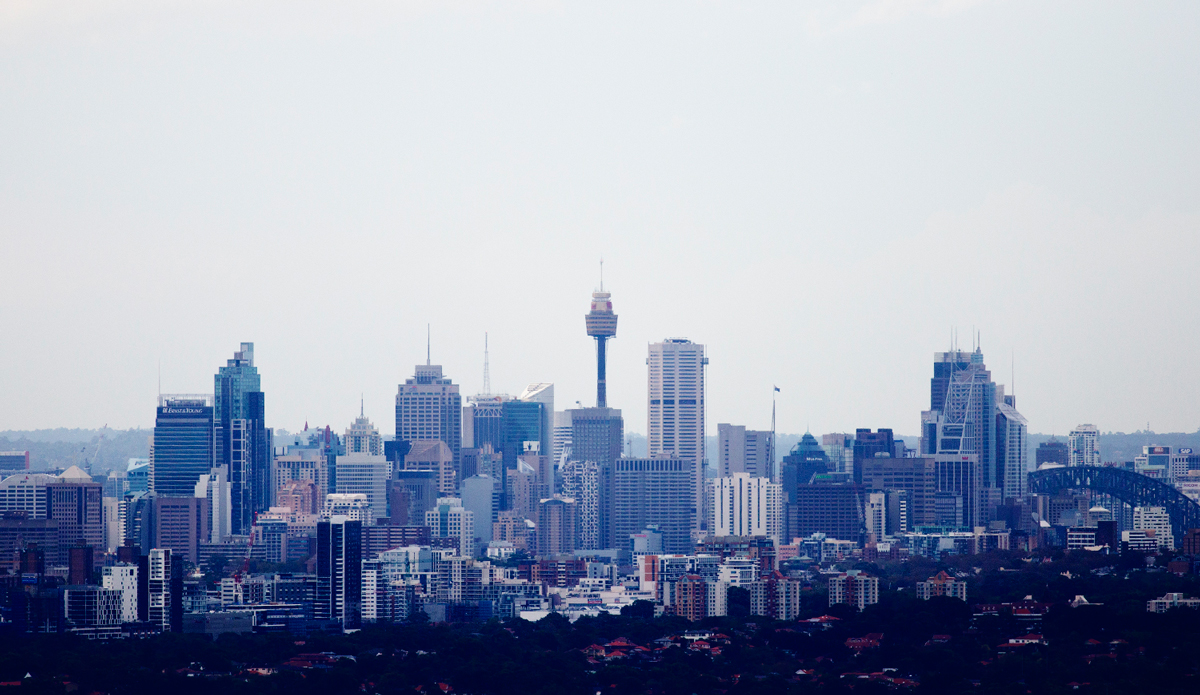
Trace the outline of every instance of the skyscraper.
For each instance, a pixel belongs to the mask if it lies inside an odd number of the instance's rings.
[[[704,505],[705,429],[706,402],[705,369],[708,362],[703,346],[686,339],[674,338],[649,345],[648,368],[648,452],[651,456],[666,454],[691,462],[696,479],[693,484],[696,527],[708,524],[700,512]]]
[[[554,420],[555,413],[554,406],[554,385],[550,383],[532,383],[517,397],[517,401],[528,403],[540,403],[542,418],[539,429],[540,454],[550,456],[552,452]]]
[[[620,410],[609,408],[582,408],[569,411],[572,425],[572,452],[570,461],[595,462],[598,493],[598,507],[597,522],[600,548],[623,547],[627,539],[618,539],[613,535],[612,516],[613,475],[616,462],[620,459],[623,447],[623,420]]]
[[[735,473],[746,473],[754,477],[774,478],[772,432],[747,430],[745,426],[718,423],[719,477],[727,477]]]
[[[382,456],[384,452],[382,439],[377,429],[371,424],[370,420],[360,413],[360,415],[345,432],[344,443],[346,454],[366,454],[374,456]]]
[[[164,395],[159,397],[148,481],[149,489],[162,496],[191,497],[201,476],[209,473],[214,465],[214,418],[213,397],[206,395]]]
[[[674,457],[654,457],[642,459],[623,458],[616,461],[612,487],[612,535],[617,544],[609,547],[628,547],[631,535],[639,533],[651,525],[656,525],[662,535],[663,551],[669,553],[687,553],[691,548],[691,529],[695,528],[695,475],[692,462]]]
[[[1068,438],[1069,460],[1069,465],[1074,466],[1084,465],[1097,466],[1102,463],[1099,446],[1099,429],[1091,424],[1081,424],[1071,431]]]
[[[60,558],[55,558],[56,562],[66,562],[68,547],[80,541],[90,548],[89,553],[103,546],[103,509],[102,486],[76,466],[72,466],[46,486],[46,518],[57,521],[60,535]]]
[[[443,374],[441,365],[428,364],[415,366],[415,374],[398,387],[396,402],[396,439],[411,442],[434,440],[443,442],[449,449],[454,469],[458,471],[461,464],[462,434],[462,400],[458,386]]]
[[[265,397],[260,384],[260,377],[254,363],[254,343],[241,343],[240,349],[214,377],[214,415],[216,462],[225,469],[231,492],[231,533],[238,535],[248,534],[256,512],[268,510],[275,491],[271,481],[272,444],[270,431],[265,426]]]
[[[1052,436],[1049,440],[1039,445],[1036,451],[1035,460],[1035,466],[1040,466],[1047,463],[1065,466],[1070,464],[1070,451],[1067,443],[1063,442]]]
[[[330,620],[340,623],[344,629],[359,628],[361,621],[362,522],[349,520],[344,517],[334,517],[330,520],[317,523],[317,587],[314,605],[314,617],[319,620]]]
[[[716,478],[708,482],[713,488],[712,518],[708,526],[709,533],[714,536],[767,536],[776,542],[780,541],[781,523],[781,486],[763,477],[753,477],[745,473],[736,473],[729,477]]]

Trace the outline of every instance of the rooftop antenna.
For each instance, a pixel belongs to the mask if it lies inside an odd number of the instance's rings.
[[[365,417],[365,394],[360,393],[360,418]]]
[[[430,348],[431,340],[431,333],[430,324],[427,323],[427,366],[431,365],[431,352]]]
[[[489,396],[491,395],[490,374],[488,344],[488,335],[485,331],[485,350],[483,376],[483,394]]]

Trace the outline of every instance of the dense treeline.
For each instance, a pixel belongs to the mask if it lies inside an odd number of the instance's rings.
[[[321,693],[340,692],[442,692],[441,683],[460,694],[579,693],[680,695],[713,693],[842,692],[869,693],[900,688],[922,693],[1059,693],[1085,691],[1112,693],[1193,693],[1200,668],[1200,612],[1183,609],[1160,615],[1146,613],[1144,601],[1170,590],[1197,595],[1198,579],[1149,568],[1139,555],[1120,558],[1074,553],[1032,562],[1008,552],[980,557],[861,566],[879,573],[887,586],[879,603],[857,613],[845,606],[826,607],[819,580],[804,596],[804,617],[828,614],[838,618],[827,631],[802,622],[781,622],[748,615],[749,602],[744,590],[730,593],[730,616],[692,624],[675,617],[654,617],[650,604],[632,605],[624,615],[581,619],[573,624],[556,614],[536,623],[519,620],[450,625],[419,623],[370,627],[351,635],[224,635],[215,640],[199,635],[165,635],[150,639],[98,643],[63,634],[0,640],[0,681],[25,681],[20,692],[139,692]],[[975,616],[967,604],[952,598],[918,601],[909,584],[940,569],[971,573],[971,604],[1032,597],[1055,604],[1039,625],[1007,616]],[[728,637],[709,640],[721,653],[676,646],[665,648],[654,640],[700,627]],[[611,660],[589,660],[586,649],[623,637],[648,649]],[[293,656],[324,652],[352,657],[309,668],[299,668]],[[882,632],[880,645],[856,653],[845,641]],[[1047,644],[1011,647],[1007,641],[1037,629]],[[1102,604],[1073,608],[1062,603],[1080,594]],[[255,667],[275,670],[270,675],[252,675]],[[971,562],[989,567],[976,574]]]

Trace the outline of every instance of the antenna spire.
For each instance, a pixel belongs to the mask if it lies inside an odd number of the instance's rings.
[[[485,331],[485,352],[484,359],[483,382],[483,395],[491,395],[489,358],[488,343],[488,335]]]
[[[431,351],[430,347],[431,343],[431,333],[430,324],[427,323],[427,366],[431,365]]]
[[[360,393],[360,418],[365,417],[365,394]]]

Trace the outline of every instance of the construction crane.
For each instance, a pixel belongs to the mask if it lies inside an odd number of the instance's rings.
[[[252,524],[250,528],[245,555],[239,568],[233,576],[235,584],[235,600],[239,603],[244,603],[244,598],[242,586],[243,577],[249,570],[249,564],[251,560],[257,526],[257,511],[253,517]]]

